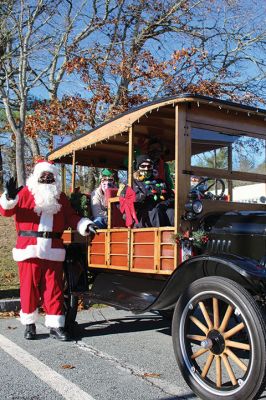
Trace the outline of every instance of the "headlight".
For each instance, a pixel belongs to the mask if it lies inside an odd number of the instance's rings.
[[[187,212],[185,216],[185,219],[189,221],[193,220],[194,218],[195,220],[195,214],[192,212]]]
[[[194,213],[199,214],[201,213],[203,209],[203,205],[201,201],[199,200],[195,200],[192,204],[192,209]]]

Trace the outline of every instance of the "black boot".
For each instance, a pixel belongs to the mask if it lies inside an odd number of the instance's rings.
[[[26,327],[24,334],[24,338],[28,340],[32,340],[36,339],[36,325],[34,324],[27,324]]]
[[[58,327],[60,328],[51,328],[50,331],[50,337],[51,337],[58,340],[63,341],[67,341],[71,339],[69,333],[62,327]]]

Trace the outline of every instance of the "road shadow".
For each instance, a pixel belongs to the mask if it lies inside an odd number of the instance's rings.
[[[171,323],[169,320],[165,319],[160,316],[139,316],[131,316],[119,318],[106,319],[100,320],[91,321],[87,323],[82,323],[76,324],[74,329],[72,332],[73,339],[80,340],[85,337],[102,336],[113,334],[128,333],[133,332],[153,330],[163,334],[171,335]]]

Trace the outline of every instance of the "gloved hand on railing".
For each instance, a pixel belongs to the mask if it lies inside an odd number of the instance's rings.
[[[13,177],[11,177],[5,184],[6,192],[6,196],[8,200],[13,199],[11,200],[15,199],[20,190],[24,187],[22,186],[21,186],[17,188],[17,179]]]
[[[90,224],[88,224],[86,231],[88,233],[94,235],[97,233],[98,226],[96,224],[92,223]]]

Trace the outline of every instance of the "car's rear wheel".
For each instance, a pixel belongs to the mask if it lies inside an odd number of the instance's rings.
[[[173,317],[172,328],[173,345],[177,361],[184,378],[193,391],[202,399],[246,400],[251,399],[256,399],[264,389],[266,374],[266,326],[260,309],[249,292],[236,283],[228,279],[220,277],[206,277],[193,282],[180,298],[176,305]]]

